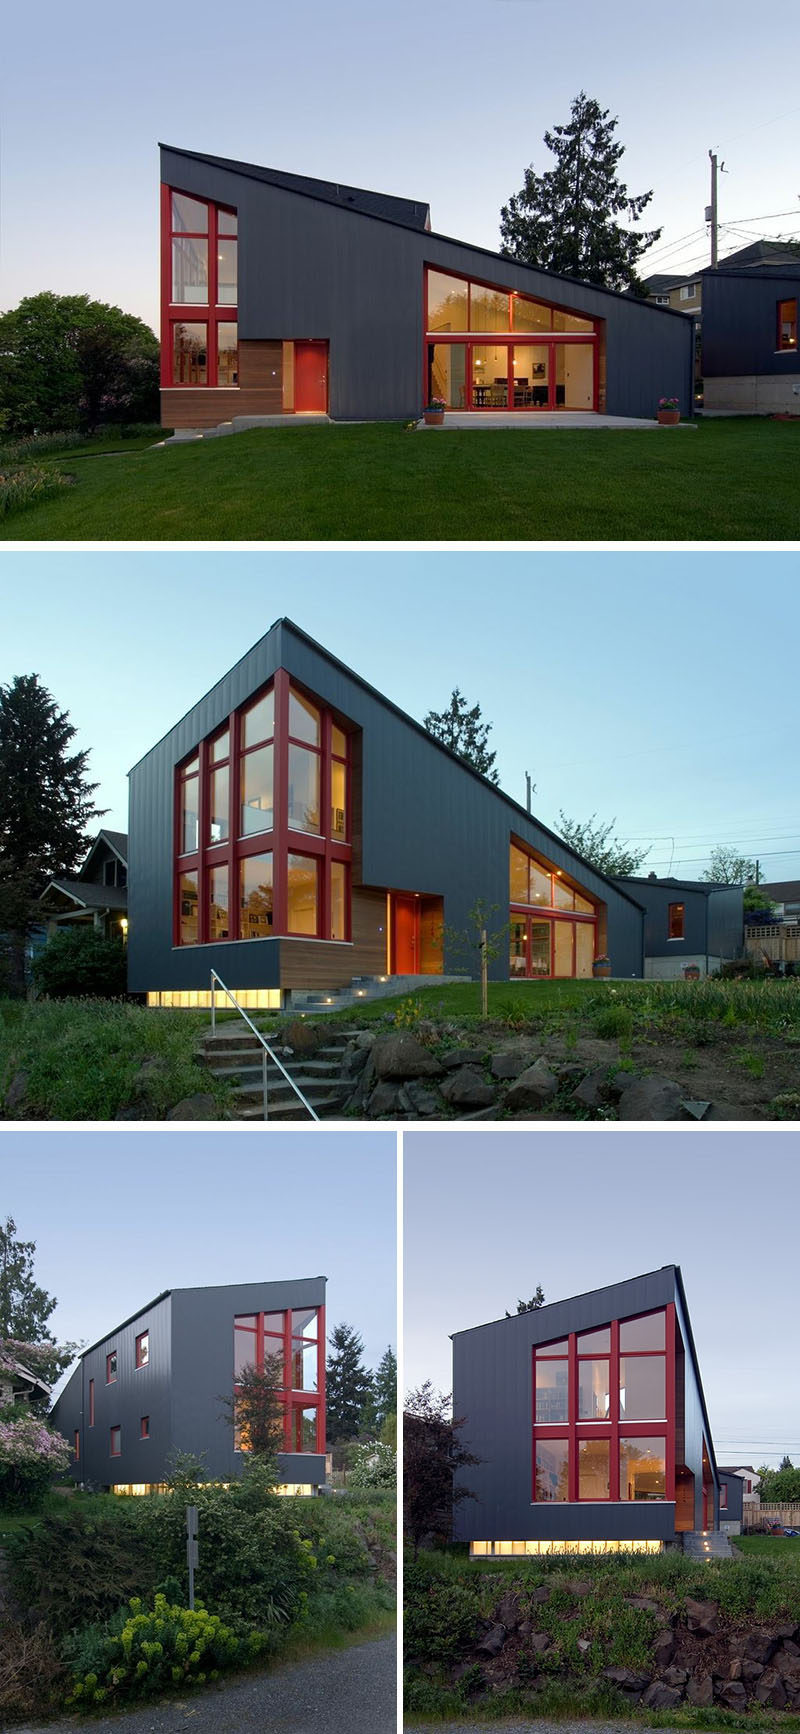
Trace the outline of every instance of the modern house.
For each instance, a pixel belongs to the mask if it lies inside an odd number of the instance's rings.
[[[718,972],[722,963],[743,956],[744,942],[743,887],[685,880],[669,877],[659,879],[653,874],[645,877],[624,876],[616,882],[632,893],[645,909],[645,978],[668,980],[680,979],[689,971],[705,976]]]
[[[166,1290],[84,1352],[52,1411],[52,1423],[73,1446],[72,1478],[120,1493],[147,1493],[164,1485],[173,1453],[186,1452],[202,1459],[209,1479],[229,1482],[242,1472],[244,1443],[234,1430],[225,1400],[235,1398],[237,1379],[248,1366],[262,1370],[274,1356],[279,1358],[284,1450],[278,1458],[286,1492],[313,1494],[325,1480],[325,1277]]]
[[[671,1265],[641,1276],[453,1335],[453,1413],[464,1422],[460,1442],[480,1461],[459,1475],[473,1495],[454,1505],[455,1539],[469,1543],[472,1556],[630,1550],[659,1551],[690,1533],[713,1531],[719,1527],[720,1484],[680,1268]]]
[[[76,926],[89,927],[107,938],[119,936],[127,931],[127,903],[128,839],[125,833],[102,829],[95,839],[76,877],[60,876],[51,880],[39,898],[42,922],[48,939],[61,928]]]
[[[498,912],[492,921],[508,928],[508,940],[489,968],[493,979],[591,976],[596,955],[609,954],[616,976],[643,975],[643,912],[637,896],[600,874],[529,813],[288,620],[281,619],[130,772],[129,987],[154,1005],[207,1006],[212,968],[248,1007],[281,1007],[296,990],[330,990],[362,977],[428,979],[444,973],[477,970],[469,913],[479,900]]]
[[[734,414],[800,414],[800,356],[798,352],[798,299],[800,295],[800,254],[779,264],[733,268],[729,262],[703,273],[703,321],[702,360],[705,411]]]
[[[755,1521],[761,1503],[760,1490],[761,1476],[751,1465],[746,1466],[721,1466],[719,1470],[721,1481],[729,1483],[729,1494],[727,1503],[721,1513],[721,1526],[730,1525],[731,1517],[739,1522],[739,1529],[747,1527]]]
[[[693,324],[670,309],[532,267],[432,231],[428,204],[177,148],[161,146],[162,422],[176,429],[211,428],[243,418],[316,414],[342,421],[416,418],[430,395],[441,396],[450,410],[466,412],[568,410],[653,419],[660,396],[675,395],[688,415],[693,401]]]

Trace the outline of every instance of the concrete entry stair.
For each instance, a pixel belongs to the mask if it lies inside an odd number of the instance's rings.
[[[727,1534],[721,1531],[709,1531],[707,1532],[685,1532],[682,1536],[684,1553],[695,1559],[714,1560],[734,1557]]]
[[[198,1056],[213,1076],[231,1082],[231,1103],[234,1118],[247,1121],[263,1121],[263,1049],[256,1036],[237,1024],[224,1024],[206,1037]],[[331,1030],[328,1040],[309,1054],[293,1054],[276,1038],[273,1044],[282,1062],[320,1119],[338,1118],[354,1088],[355,1080],[343,1067],[345,1049],[357,1032],[348,1030]],[[302,1121],[307,1124],[312,1123],[302,1104],[274,1063],[268,1057],[268,1118],[270,1122]]]
[[[290,1005],[292,1011],[313,1011],[316,1016],[382,998],[399,996],[454,983],[468,982],[471,978],[465,974],[435,974],[382,977],[354,977],[349,985],[327,990],[291,990]]]

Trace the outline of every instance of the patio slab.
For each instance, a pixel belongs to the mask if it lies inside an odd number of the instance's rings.
[[[675,430],[662,428],[655,419],[625,418],[585,412],[513,411],[482,411],[470,413],[446,412],[444,425],[437,428],[427,426],[423,420],[419,422],[417,431],[438,432],[452,430],[508,429],[515,428],[533,430],[575,428],[596,430],[607,429],[625,431],[651,430],[661,432],[671,432]],[[684,429],[697,427],[693,422],[682,422],[676,425]]]

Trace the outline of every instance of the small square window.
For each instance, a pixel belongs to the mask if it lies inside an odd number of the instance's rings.
[[[685,919],[685,905],[681,903],[671,903],[668,907],[668,940],[680,940],[684,939]]]
[[[116,1382],[117,1377],[117,1351],[115,1350],[106,1355],[106,1383]]]
[[[140,1439],[149,1439],[150,1435],[150,1420],[149,1415],[141,1416],[140,1423]]]
[[[118,1458],[121,1454],[121,1426],[115,1426],[110,1429],[110,1455]]]
[[[135,1362],[137,1369],[147,1366],[149,1362],[149,1333],[147,1330],[136,1337],[136,1357]]]

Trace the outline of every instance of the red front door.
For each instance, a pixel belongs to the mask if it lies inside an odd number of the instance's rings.
[[[393,895],[393,975],[415,975],[420,973],[419,952],[419,899],[397,894]]]
[[[327,413],[328,399],[328,342],[295,342],[294,351],[294,392],[296,413]]]

